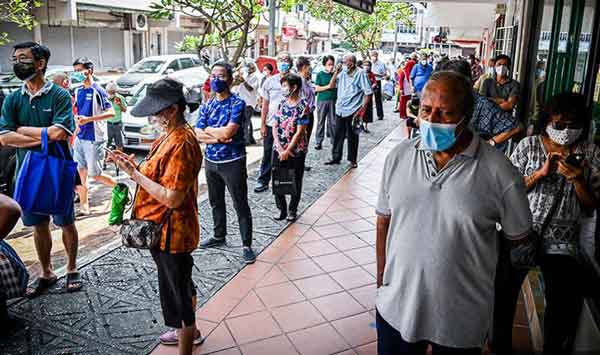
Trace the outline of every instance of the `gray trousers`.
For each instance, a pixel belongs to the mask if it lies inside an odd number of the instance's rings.
[[[335,130],[335,100],[328,100],[326,101],[317,102],[317,112],[318,118],[316,134],[315,136],[317,145],[322,145],[325,135],[325,128],[327,133],[327,136],[331,138],[332,144]]]

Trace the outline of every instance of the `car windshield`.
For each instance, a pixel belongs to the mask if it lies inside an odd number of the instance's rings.
[[[133,66],[129,71],[131,73],[158,73],[165,62],[166,61],[153,60],[150,60],[146,61],[140,62]]]
[[[148,85],[144,85],[135,95],[131,96],[126,99],[129,106],[133,106],[143,99],[144,98],[146,94],[146,90]]]

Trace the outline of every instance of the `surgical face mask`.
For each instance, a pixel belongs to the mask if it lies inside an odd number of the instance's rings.
[[[539,69],[537,73],[538,78],[544,78],[546,74],[545,71],[546,70],[540,69]]]
[[[34,66],[34,63],[24,63],[18,62],[13,65],[13,69],[15,76],[21,80],[26,81],[30,80],[35,76],[37,72]]]
[[[77,83],[83,82],[85,79],[85,75],[84,73],[80,71],[76,71],[71,74],[71,80]]]
[[[507,77],[509,73],[509,70],[507,66],[503,65],[500,65],[495,67],[496,74],[501,76],[503,77]]]
[[[278,66],[279,71],[283,73],[287,73],[290,69],[291,66],[290,63],[284,62],[280,62],[279,61]]]
[[[349,70],[348,65],[344,65],[346,64],[342,65],[342,71],[346,72],[346,74]]]
[[[546,128],[546,132],[551,140],[557,144],[565,146],[568,146],[572,144],[582,135],[583,129],[576,129],[566,128],[562,130],[558,130],[554,128],[549,124]]]
[[[464,117],[460,122],[453,124],[433,123],[419,118],[419,128],[421,136],[421,142],[423,146],[423,149],[434,151],[444,151],[452,147],[456,142],[457,137],[456,134],[456,128],[464,121]]]
[[[219,78],[212,78],[210,82],[211,91],[212,91],[216,93],[221,93],[228,89],[228,82]]]
[[[291,92],[289,87],[285,86],[286,87],[282,87],[282,93],[283,97],[287,98],[291,96]]]
[[[421,65],[426,66],[428,63],[428,61],[426,60],[421,60],[420,63]]]

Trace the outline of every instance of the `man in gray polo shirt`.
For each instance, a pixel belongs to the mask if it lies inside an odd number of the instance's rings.
[[[531,227],[531,215],[522,178],[504,155],[474,135],[467,127],[474,105],[471,84],[464,76],[454,72],[441,71],[432,75],[423,92],[419,115],[421,137],[404,141],[392,150],[386,159],[377,206],[377,311],[378,355],[426,354],[428,344],[432,346],[434,354],[480,355],[491,320],[494,291],[494,277],[497,263],[499,239],[496,227],[499,223],[508,239],[517,240],[527,235]]]

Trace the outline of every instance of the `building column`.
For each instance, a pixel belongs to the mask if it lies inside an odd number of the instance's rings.
[[[34,26],[33,31],[33,41],[39,43],[39,44],[43,44],[42,38],[41,25],[42,24],[38,23]]]
[[[133,55],[132,50],[131,31],[123,31],[124,42],[124,50],[125,64],[125,68],[128,69],[132,64],[132,57]]]

